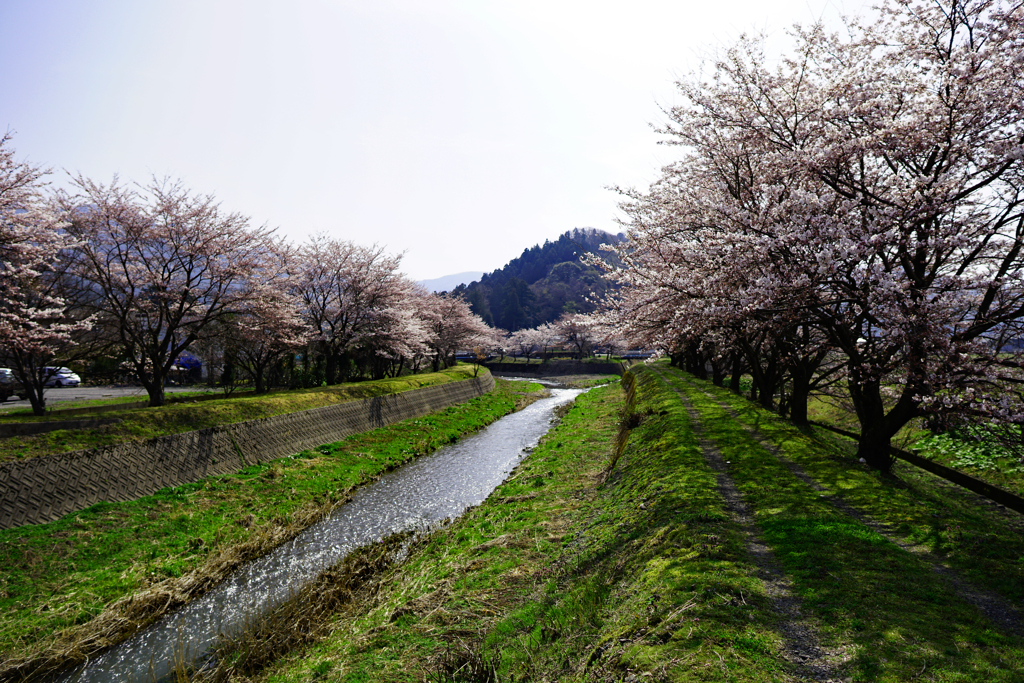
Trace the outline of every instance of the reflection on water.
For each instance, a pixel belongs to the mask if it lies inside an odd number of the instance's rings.
[[[354,549],[397,532],[428,527],[482,502],[504,479],[549,428],[554,408],[575,398],[582,390],[554,389],[550,398],[541,400],[444,449],[415,460],[357,491],[352,500],[327,518],[264,557],[239,569],[216,589],[73,672],[60,677],[60,681],[120,682],[149,681],[167,676],[175,663],[192,662],[211,650],[220,634],[232,633],[281,602]]]

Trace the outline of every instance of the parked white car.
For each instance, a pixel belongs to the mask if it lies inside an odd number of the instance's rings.
[[[81,382],[80,377],[74,372],[68,368],[64,367],[57,368],[47,367],[43,370],[48,374],[48,378],[44,384],[47,387],[53,387],[78,386]]]

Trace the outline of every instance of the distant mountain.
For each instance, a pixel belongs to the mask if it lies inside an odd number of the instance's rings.
[[[467,271],[460,273],[447,275],[437,278],[419,281],[420,284],[432,292],[446,292],[452,290],[460,285],[466,285],[480,278],[485,274],[481,271]]]
[[[532,327],[553,321],[566,312],[592,312],[596,306],[586,298],[592,295],[599,298],[607,292],[609,286],[596,268],[582,264],[579,260],[584,253],[600,253],[605,259],[610,257],[599,249],[601,244],[618,244],[625,237],[590,228],[582,228],[563,233],[556,241],[530,247],[502,268],[481,276],[478,281],[456,287],[453,291],[463,295],[476,313],[491,325],[512,331]]]

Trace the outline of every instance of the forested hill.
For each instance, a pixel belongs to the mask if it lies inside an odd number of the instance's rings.
[[[599,245],[620,243],[624,237],[589,228],[566,231],[556,240],[525,249],[520,257],[514,259],[501,269],[483,275],[479,281],[457,287],[454,291],[463,295],[476,313],[490,325],[512,331],[551,322],[566,312],[592,312],[596,306],[585,299],[589,295],[603,296],[608,286],[597,269],[580,263],[580,256],[585,252],[599,253],[606,259],[608,254],[599,251]]]

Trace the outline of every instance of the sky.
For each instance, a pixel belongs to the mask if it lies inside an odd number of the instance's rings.
[[[526,248],[579,226],[619,232],[618,196],[611,186],[645,188],[680,151],[657,143],[664,110],[677,102],[674,83],[695,73],[744,33],[766,33],[770,50],[785,52],[791,25],[821,20],[837,28],[839,15],[863,13],[871,3],[858,0],[634,0],[624,1],[494,0],[243,0],[0,0],[0,131],[10,131],[18,158],[53,169],[52,184],[68,188],[71,175],[146,184],[152,177],[178,179],[197,193],[215,195],[224,210],[242,213],[298,244],[316,232],[404,254],[401,268],[416,280],[499,268]]]

